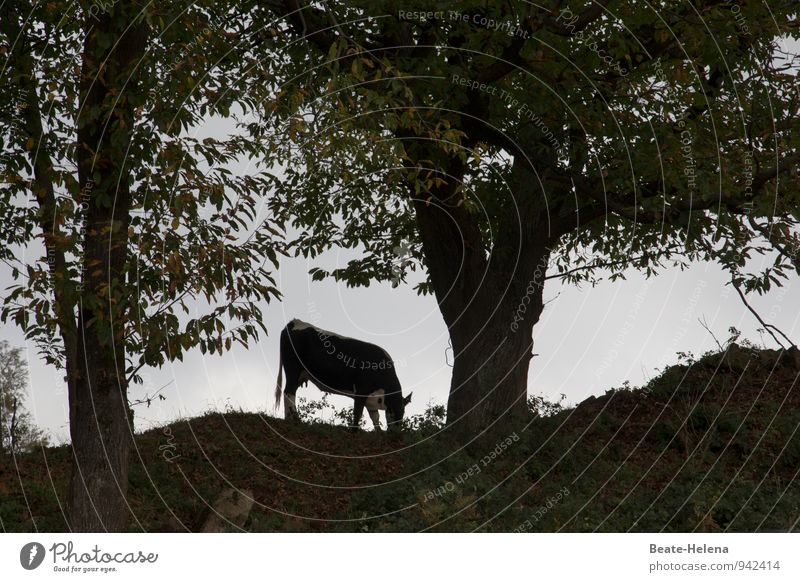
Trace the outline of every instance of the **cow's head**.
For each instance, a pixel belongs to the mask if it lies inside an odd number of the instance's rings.
[[[402,397],[402,393],[397,393],[397,397],[391,399],[387,398],[386,405],[386,413],[387,427],[390,429],[395,428],[399,428],[400,424],[404,417],[406,404],[410,403],[413,392],[406,397]]]

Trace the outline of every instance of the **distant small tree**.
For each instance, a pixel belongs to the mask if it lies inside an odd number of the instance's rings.
[[[36,426],[30,414],[26,409],[24,405],[27,383],[27,364],[21,353],[22,348],[12,348],[7,341],[0,341],[0,453],[18,453],[27,451],[36,445],[47,441],[44,432]]]

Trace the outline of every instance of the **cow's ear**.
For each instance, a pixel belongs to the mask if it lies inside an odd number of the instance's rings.
[[[413,392],[403,399],[404,406],[410,403],[412,396]]]

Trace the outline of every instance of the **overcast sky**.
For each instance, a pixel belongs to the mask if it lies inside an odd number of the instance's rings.
[[[296,317],[337,333],[377,343],[392,355],[405,393],[414,390],[414,399],[408,413],[420,413],[429,401],[446,404],[452,359],[445,327],[433,296],[416,296],[412,282],[392,290],[390,283],[374,284],[370,288],[349,289],[332,281],[311,282],[306,272],[314,264],[343,264],[351,255],[332,251],[314,263],[301,259],[285,259],[277,275],[283,300],[264,306],[269,335],[248,350],[238,347],[223,356],[202,356],[199,350],[193,350],[184,361],[145,371],[146,385],[132,388],[132,399],[170,383],[162,392],[168,400],[136,408],[137,429],[141,429],[228,406],[249,411],[270,411],[277,373],[279,332],[286,322]],[[747,312],[721,270],[714,265],[698,264],[684,272],[672,268],[649,280],[632,270],[627,280],[575,288],[549,281],[544,296],[551,301],[534,331],[535,343],[528,392],[557,398],[562,392],[572,404],[626,381],[638,386],[676,360],[675,351],[702,352],[716,345],[697,320],[703,316],[720,341],[727,339],[730,325],[739,328],[747,338],[760,343],[757,320]],[[27,349],[30,366],[30,408],[38,424],[48,429],[58,443],[68,439],[66,390],[60,372],[39,362],[33,345],[27,344],[18,329],[8,325],[0,327],[0,338]],[[800,295],[796,276],[784,288],[774,290],[769,296],[750,298],[765,320],[779,326],[796,343],[800,343]],[[319,398],[323,394],[311,385],[299,390],[299,397]],[[350,406],[353,400],[335,396],[331,401],[339,407]],[[765,337],[768,347],[776,347]]]

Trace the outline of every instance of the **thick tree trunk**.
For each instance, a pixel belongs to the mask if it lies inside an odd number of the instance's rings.
[[[485,325],[478,335],[463,331],[458,324],[450,327],[454,356],[453,374],[448,402],[447,423],[455,433],[468,437],[476,436],[480,431],[514,427],[528,419],[527,398],[527,379],[532,351],[531,326],[512,332],[510,326],[513,319],[504,313],[486,321]]]
[[[479,216],[462,188],[466,162],[458,158],[442,159],[442,154],[426,144],[408,140],[407,147],[411,160],[435,160],[441,181],[425,196],[412,198],[430,279],[452,341],[454,361],[447,415],[448,432],[462,442],[468,442],[481,434],[510,431],[530,416],[527,406],[527,378],[532,352],[532,331],[543,309],[543,285],[549,257],[550,231],[544,197],[533,194],[531,185],[539,183],[523,155],[515,162],[507,199],[499,200],[492,221],[492,234],[482,224],[487,218]],[[409,162],[408,166],[414,170],[424,163]]]
[[[82,325],[81,330],[87,333],[78,350],[80,361],[85,363],[78,378],[70,392],[72,414],[70,424],[74,461],[69,493],[68,514],[70,529],[77,532],[125,531],[130,516],[126,499],[128,480],[128,459],[132,441],[133,428],[129,412],[123,362],[115,356],[113,347],[99,344],[96,340],[97,330]]]
[[[445,315],[453,346],[454,357],[453,372],[448,402],[447,421],[451,431],[463,442],[487,430],[493,434],[500,430],[510,432],[529,419],[530,413],[527,406],[527,381],[533,346],[532,331],[543,309],[542,297],[544,268],[539,273],[531,275],[520,273],[504,287],[486,281],[484,289],[479,289],[471,302],[463,304],[458,317],[452,318]],[[486,278],[495,281],[501,280],[502,274],[499,269],[493,269],[490,264]],[[543,248],[539,258],[546,264],[547,255]]]
[[[76,361],[68,362],[71,435],[75,461],[68,499],[68,522],[73,531],[125,531],[130,517],[127,501],[129,453],[132,444],[133,424],[128,402],[124,337],[128,312],[128,291],[125,286],[131,199],[129,170],[125,166],[133,127],[139,65],[146,49],[148,29],[144,22],[137,22],[134,8],[121,5],[98,16],[85,40],[81,75],[81,106],[78,124],[78,169],[82,203],[86,204],[81,297],[78,308]]]
[[[434,191],[432,197],[414,199],[415,212],[432,285],[453,344],[454,361],[447,415],[448,432],[464,443],[486,431],[507,430],[530,417],[527,407],[527,378],[532,352],[532,330],[543,309],[542,292],[549,254],[547,247],[547,230],[532,221],[521,223],[518,212],[530,215],[531,198],[512,200],[500,221],[505,230],[496,234],[493,245],[485,244],[477,216],[469,211],[460,199],[458,188],[464,168],[462,162],[454,159],[443,170],[448,182]],[[522,186],[529,177],[521,171],[517,177]]]

